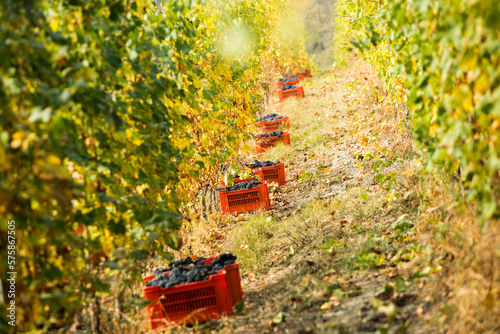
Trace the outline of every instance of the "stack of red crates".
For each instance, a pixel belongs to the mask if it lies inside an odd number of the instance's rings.
[[[282,102],[286,99],[292,96],[296,96],[298,98],[303,98],[304,96],[304,91],[303,86],[299,86],[295,88],[283,91],[278,89],[278,93],[280,102]],[[306,69],[306,70],[299,72],[295,73],[295,75],[299,76],[297,80],[291,82],[283,83],[278,82],[278,88],[279,88],[288,84],[294,85],[299,83],[302,79],[311,77],[311,73],[310,69]]]

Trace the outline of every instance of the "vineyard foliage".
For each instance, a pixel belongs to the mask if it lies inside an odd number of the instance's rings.
[[[246,150],[254,118],[261,105],[263,95],[274,76],[306,66],[303,41],[280,42],[283,33],[279,29],[287,0],[209,1],[205,4],[187,0],[169,0],[160,11],[151,1],[108,0],[11,0],[0,3],[0,210],[2,235],[6,230],[7,221],[15,220],[17,229],[17,317],[21,328],[69,319],[72,313],[100,294],[110,292],[111,283],[119,284],[112,289],[119,291],[131,285],[138,277],[149,255],[168,257],[168,248],[178,247],[177,231],[181,225],[189,201],[193,199],[200,184],[209,180],[215,180],[219,164]],[[8,272],[6,254],[2,252],[1,272]]]
[[[500,64],[500,4],[493,0],[480,1],[474,0],[457,1],[399,0],[390,1],[350,0],[339,0],[337,4],[336,29],[336,47],[339,52],[348,52],[355,48],[374,66],[385,81],[396,112],[404,112],[406,104],[410,108],[412,130],[417,141],[422,145],[428,157],[428,170],[432,171],[434,166],[444,167],[446,171],[459,177],[463,190],[463,197],[472,202],[476,202],[485,227],[490,218],[498,218],[500,213]]]

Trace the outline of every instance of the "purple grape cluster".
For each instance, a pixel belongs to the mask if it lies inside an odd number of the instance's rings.
[[[293,76],[288,76],[284,77],[278,81],[281,83],[285,83],[290,82],[297,80],[297,78],[300,76],[298,75],[291,75]]]
[[[250,181],[246,181],[240,182],[235,184],[220,188],[216,188],[217,191],[224,191],[222,190],[233,191],[242,190],[255,188],[256,187],[261,184],[262,184],[260,181],[256,180],[252,180]]]
[[[177,267],[181,267],[181,268],[192,265],[196,265],[201,264],[203,260],[207,260],[206,259],[205,257],[201,257],[195,260],[192,260],[191,256],[181,260],[173,261],[169,264],[167,268],[157,268],[152,271],[153,274],[158,275],[164,273],[162,272],[170,271],[174,268]]]
[[[259,134],[256,136],[262,138],[265,137],[280,137],[285,133],[282,131],[271,131],[273,132]]]
[[[291,85],[286,85],[281,87],[280,86],[279,90],[288,90],[297,88],[297,86]]]
[[[207,280],[210,276],[215,274],[226,266],[235,263],[237,256],[230,253],[225,254],[221,254],[218,258],[214,259],[209,266],[202,262],[206,258],[200,258],[194,261],[190,257],[170,263],[167,269],[156,269],[152,271],[156,276],[155,278],[146,284],[146,286],[158,286],[161,288],[168,288],[180,285]]]
[[[281,114],[273,113],[261,117],[256,120],[256,122],[265,121],[273,121],[282,119],[286,116],[279,115]]]
[[[280,161],[275,162],[269,161],[262,161],[254,160],[253,162],[249,164],[245,164],[245,167],[258,168],[264,167],[268,167],[275,166],[281,163]]]

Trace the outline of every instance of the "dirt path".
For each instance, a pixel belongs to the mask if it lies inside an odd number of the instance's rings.
[[[278,103],[274,99],[269,111],[290,116],[292,126],[290,130],[292,145],[276,147],[254,158],[285,162],[287,184],[281,188],[271,187],[272,210],[220,219],[205,226],[214,237],[202,247],[219,251],[229,251],[238,254],[246,305],[242,312],[219,321],[200,325],[187,331],[231,333],[376,333],[403,332],[424,333],[420,317],[424,304],[417,299],[421,278],[410,275],[408,269],[414,254],[419,251],[412,241],[412,212],[414,208],[411,178],[420,162],[411,151],[411,141],[405,130],[397,128],[392,109],[385,98],[381,82],[366,64],[356,60],[348,66],[308,81],[305,85],[306,99]]]

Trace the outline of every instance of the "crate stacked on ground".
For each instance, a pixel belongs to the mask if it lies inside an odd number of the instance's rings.
[[[260,128],[261,132],[266,133],[290,128],[290,124],[289,117],[280,115],[276,113],[272,113],[259,118],[256,121]]]
[[[266,210],[270,209],[270,200],[267,185],[257,180],[253,180],[251,181],[243,181],[230,185],[216,189],[219,193],[221,207],[223,214],[240,213],[254,211],[261,209]]]
[[[257,153],[261,153],[268,149],[268,148],[276,146],[280,142],[286,145],[290,145],[290,133],[281,131],[273,131],[268,133],[262,133],[257,135],[256,144],[256,149]]]
[[[304,78],[310,78],[311,76],[311,70],[309,69],[304,69],[306,70],[302,70],[296,73],[295,75],[299,76],[299,75],[303,77]]]
[[[283,163],[279,162],[265,161],[261,161],[255,160],[251,163],[244,166],[252,169],[252,171],[258,172],[261,176],[262,182],[266,183],[270,183],[274,182],[279,184],[277,185],[284,185],[286,181],[285,178],[285,167]]]
[[[241,283],[238,264],[234,255],[230,254],[222,254],[218,257],[202,258],[194,261],[189,257],[183,260],[172,262],[167,269],[155,269],[151,275],[145,277],[146,286],[144,290],[145,298],[151,301],[148,310],[151,330],[159,327],[177,324],[189,324],[218,319],[223,315],[231,315],[233,306],[240,302],[242,297]]]
[[[294,96],[298,98],[302,98],[304,97],[304,93],[303,86],[286,85],[284,86],[279,88],[278,91],[279,98],[280,102],[282,102],[286,99],[290,97]]]
[[[303,78],[304,77],[300,74],[296,75],[288,76],[281,78],[277,83],[278,88],[287,85],[291,85],[298,84]]]

